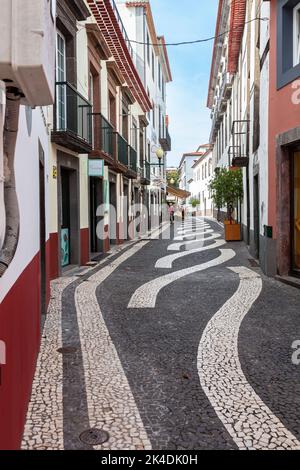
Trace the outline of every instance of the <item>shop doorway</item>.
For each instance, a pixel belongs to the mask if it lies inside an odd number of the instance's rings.
[[[129,187],[127,182],[124,182],[124,190],[123,209],[123,225],[124,223],[123,230],[123,234],[124,240],[128,240],[129,220],[129,208],[130,204],[129,197]]]
[[[259,260],[260,254],[260,217],[259,196],[259,175],[255,175],[257,176],[254,176],[253,184],[254,184],[253,190],[253,194],[254,224],[254,257]]]
[[[292,216],[292,267],[293,273],[300,277],[300,151],[294,153],[293,160],[293,170],[292,172],[293,188],[292,195],[293,193]]]
[[[79,209],[77,171],[73,169],[71,169],[61,166],[60,171],[60,233],[61,268],[65,268],[71,265],[79,265],[80,254],[79,243]]]
[[[117,243],[116,231],[117,229],[116,225],[117,223],[117,200],[116,187],[116,183],[111,181],[110,182],[109,193],[110,207],[111,205],[110,216],[109,228],[110,232],[110,243],[113,245]]]
[[[97,233],[97,227],[100,222],[103,221],[103,216],[97,216],[97,210],[100,205],[103,204],[103,184],[102,180],[98,177],[90,177],[90,239],[90,249],[92,256],[99,253],[103,252],[103,240],[98,238]]]

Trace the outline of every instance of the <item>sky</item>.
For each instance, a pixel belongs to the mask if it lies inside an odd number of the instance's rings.
[[[213,46],[213,41],[206,43],[172,47],[168,47],[168,52],[173,78],[173,82],[167,85],[167,112],[169,116],[170,125],[169,129],[172,140],[172,150],[168,155],[168,166],[178,166],[183,153],[195,151],[200,144],[208,143],[211,128],[210,113],[206,106]],[[151,0],[152,10],[158,35],[164,35],[167,42],[174,42],[199,39],[214,36],[216,23],[218,0]]]

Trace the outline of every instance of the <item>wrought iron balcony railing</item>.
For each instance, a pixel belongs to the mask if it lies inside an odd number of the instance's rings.
[[[231,160],[231,165],[239,167],[247,167],[249,163],[249,120],[235,120],[232,125],[232,145],[229,149],[229,156]]]
[[[79,153],[86,153],[92,149],[92,107],[89,101],[80,94],[72,85],[67,82],[56,82],[56,99],[55,104],[54,127],[52,136],[52,140]]]
[[[151,179],[151,166],[149,162],[145,161],[144,164],[144,177],[145,179],[150,181]]]
[[[160,144],[163,150],[167,152],[170,151],[171,151],[172,146],[171,143],[171,138],[169,134],[168,128],[166,128],[164,134],[162,131],[160,138]]]
[[[115,132],[114,128],[104,116],[100,113],[94,113],[94,146],[96,150],[99,150],[111,157],[115,156],[114,155],[114,136]]]
[[[125,166],[127,166],[128,168],[129,162],[129,155],[128,148],[129,150],[128,142],[119,134],[117,134],[117,139],[118,157],[118,161]]]
[[[133,147],[129,146],[129,152],[130,162],[129,167],[132,171],[137,172],[137,152]]]

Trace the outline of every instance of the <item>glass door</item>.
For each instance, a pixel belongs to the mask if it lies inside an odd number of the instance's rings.
[[[300,152],[296,152],[294,155],[293,187],[294,195],[294,199],[293,222],[293,268],[296,273],[300,275]]]

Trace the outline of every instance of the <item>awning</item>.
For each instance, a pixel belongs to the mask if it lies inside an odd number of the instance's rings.
[[[180,199],[186,199],[191,196],[191,193],[187,191],[177,188],[171,186],[167,186],[167,193],[170,195],[172,195],[179,198]]]

